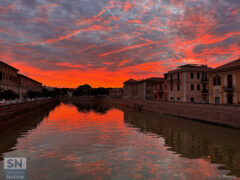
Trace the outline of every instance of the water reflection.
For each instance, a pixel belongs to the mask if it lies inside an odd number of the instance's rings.
[[[238,143],[239,135],[239,131],[200,123],[161,115],[147,112],[135,112],[130,110],[113,108],[99,103],[79,102],[63,102],[49,113],[50,109],[41,111],[28,118],[29,120],[19,122],[16,126],[10,126],[0,132],[0,152],[1,156],[8,157],[16,156],[28,158],[28,164],[27,175],[28,179],[55,179],[59,180],[72,179],[187,179],[206,179],[204,178],[220,179],[225,178],[227,173],[232,174],[231,178],[239,175],[239,147]],[[0,163],[0,169],[3,169],[2,157]],[[0,172],[0,179],[3,177]]]
[[[106,114],[107,111],[110,110],[110,106],[106,104],[99,103],[94,101],[74,101],[76,102],[72,102],[70,103],[77,107],[78,111],[81,112],[86,113],[92,111],[97,112],[95,113]]]
[[[26,134],[31,130],[37,128],[38,125],[42,122],[44,118],[48,116],[50,112],[51,111],[60,103],[56,102],[55,102],[41,109],[33,111],[34,112],[28,113],[27,113],[19,119],[12,119],[8,121],[12,122],[7,124],[8,125],[2,125],[1,123],[0,130],[0,161],[3,160],[3,155],[4,153],[16,150],[15,146],[16,146],[18,138],[22,137]]]
[[[202,158],[211,163],[222,164],[218,169],[224,170],[228,170],[230,171],[228,175],[235,175],[240,177],[240,134],[239,130],[236,130],[207,124],[183,119],[173,117],[165,116],[148,112],[141,113],[132,111],[124,110],[124,121],[129,124],[138,128],[142,133],[151,132],[157,134],[165,139],[165,145],[169,147],[168,150],[173,151],[179,154],[183,157],[194,159]]]

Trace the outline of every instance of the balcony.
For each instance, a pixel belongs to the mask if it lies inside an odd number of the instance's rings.
[[[205,89],[204,88],[201,92],[201,94],[206,94],[204,95],[209,94],[209,90]]]
[[[224,85],[223,90],[226,91],[230,92],[235,90],[235,87],[233,86],[225,86]]]

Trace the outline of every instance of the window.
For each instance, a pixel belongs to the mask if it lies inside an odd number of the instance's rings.
[[[232,74],[228,74],[227,77],[227,86],[228,88],[232,88],[233,86]]]
[[[177,101],[180,101],[180,97],[177,97]]]
[[[200,79],[200,73],[197,73],[197,79]]]
[[[221,85],[221,77],[218,77],[217,80],[217,85]]]
[[[191,79],[194,79],[194,73],[191,73]]]
[[[203,102],[206,103],[207,102],[207,98],[205,97],[203,97]]]
[[[215,104],[220,104],[220,97],[215,97]]]
[[[177,81],[180,81],[180,77],[178,72],[177,75]]]
[[[203,81],[207,81],[207,74],[205,73],[202,74],[202,79]]]
[[[160,89],[162,89],[162,85],[160,85]]]
[[[213,79],[213,84],[214,86],[221,85],[221,77],[219,76],[215,76]]]
[[[200,84],[197,84],[197,90],[200,91]]]
[[[168,101],[168,96],[165,96],[165,101]]]
[[[177,90],[180,91],[180,86],[181,85],[177,84]]]
[[[164,79],[167,79],[167,74],[164,74]]]
[[[159,99],[162,99],[162,95],[159,95]]]
[[[171,97],[171,101],[173,101],[173,97]]]
[[[157,99],[157,95],[155,95],[155,99]]]
[[[191,89],[193,92],[194,88],[194,84],[191,84]]]
[[[2,72],[0,72],[0,80],[2,80],[3,79]]]
[[[208,90],[206,88],[206,84],[203,84],[203,90]]]
[[[216,84],[216,77],[214,77],[213,80],[213,86],[217,85]]]
[[[191,102],[194,102],[194,97],[192,97],[190,98]]]

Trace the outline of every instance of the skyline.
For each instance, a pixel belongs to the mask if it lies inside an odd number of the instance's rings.
[[[48,86],[65,87],[74,88],[81,84],[89,84],[94,87],[120,87],[124,81],[130,78],[140,79],[152,76],[160,76],[164,73],[180,65],[188,63],[195,63],[204,64],[206,59],[209,67],[215,67],[238,58],[238,49],[237,44],[240,37],[240,13],[240,2],[236,0],[223,1],[215,0],[210,1],[204,0],[183,0],[179,1],[171,0],[154,1],[150,0],[128,1],[120,0],[91,0],[90,2],[82,0],[75,1],[59,0],[50,1],[24,0],[20,1],[4,0],[0,2],[0,16],[1,20],[0,27],[0,59],[18,69],[23,74],[43,83]]]

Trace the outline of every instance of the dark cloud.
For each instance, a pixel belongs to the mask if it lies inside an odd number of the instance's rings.
[[[149,62],[163,62],[165,66],[185,62],[183,59],[199,59],[209,50],[208,56],[214,63],[217,59],[230,58],[236,57],[232,45],[239,36],[240,30],[240,0],[234,0],[223,1],[215,0],[181,0],[177,1],[173,0],[164,0],[160,1],[148,0],[135,1],[131,0],[43,0],[2,0],[0,3],[0,35],[1,45],[5,52],[9,51],[13,61],[18,61],[25,62],[32,66],[42,69],[52,70],[73,69],[81,69],[79,65],[84,65],[90,68],[104,68],[110,71],[115,71]],[[71,63],[65,67],[58,64],[65,63]],[[211,52],[213,48],[218,48],[218,52]],[[222,50],[229,47],[232,50],[226,51]],[[49,62],[49,66],[45,65]],[[226,38],[223,37],[228,34]]]

